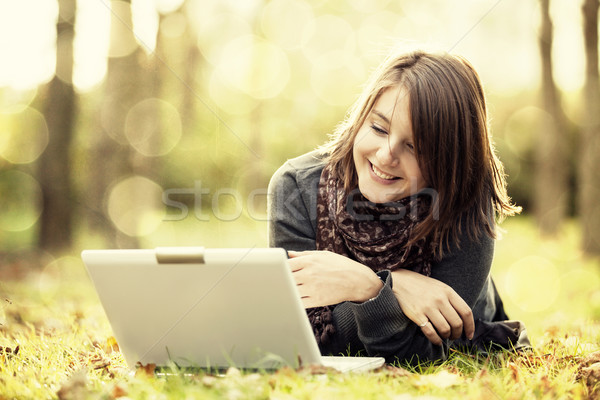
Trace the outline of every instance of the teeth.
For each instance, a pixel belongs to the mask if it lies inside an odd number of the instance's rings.
[[[384,179],[389,180],[396,178],[395,176],[385,174],[385,173],[380,170],[374,165],[372,163],[372,167],[375,174],[379,177]]]

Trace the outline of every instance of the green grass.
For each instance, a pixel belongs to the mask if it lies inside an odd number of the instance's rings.
[[[225,398],[330,399],[334,398],[391,399],[471,398],[476,399],[587,398],[593,389],[594,379],[585,379],[586,357],[600,349],[600,262],[584,257],[578,249],[577,225],[569,223],[558,238],[541,239],[528,218],[517,217],[503,225],[507,232],[497,245],[493,271],[510,317],[525,321],[535,350],[527,354],[497,353],[487,358],[453,352],[448,360],[440,365],[422,364],[407,370],[393,367],[362,374],[341,374],[308,369],[299,370],[283,369],[274,373],[253,373],[231,370],[222,375],[187,374],[173,367],[169,376],[146,375],[142,369],[133,373],[126,368],[121,354],[111,346],[112,332],[78,256],[29,258],[17,257],[3,263],[0,275],[0,398],[84,398],[109,399],[123,397],[134,399],[175,398]],[[158,233],[143,244],[151,247],[161,241]],[[221,226],[218,231],[225,236],[228,226]]]

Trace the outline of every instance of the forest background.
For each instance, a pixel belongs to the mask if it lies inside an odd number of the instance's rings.
[[[536,225],[533,235],[560,240],[568,228],[578,240],[576,257],[589,258],[597,270],[600,247],[600,88],[598,84],[598,0],[539,0],[392,1],[388,0],[160,0],[148,1],[70,0],[0,1],[0,263],[10,266],[32,265],[54,271],[64,263],[80,263],[78,255],[83,248],[124,248],[193,245],[228,247],[267,247],[266,189],[270,176],[283,162],[323,144],[360,91],[369,74],[392,48],[441,50],[466,57],[477,69],[485,85],[495,146],[508,174],[509,194],[525,211],[518,218]],[[513,273],[545,279],[547,291],[558,281],[562,267],[539,256],[513,260]],[[600,287],[599,271],[585,271],[581,277],[588,286]],[[600,295],[597,290],[591,305],[600,311]]]

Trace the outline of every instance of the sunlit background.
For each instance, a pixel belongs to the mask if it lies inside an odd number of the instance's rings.
[[[11,253],[37,249],[44,194],[37,163],[51,141],[47,118],[48,84],[54,76],[72,83],[76,94],[75,124],[72,142],[62,150],[71,157],[71,201],[74,231],[69,249],[45,249],[49,268],[55,270],[59,254],[71,257],[87,247],[151,247],[159,245],[266,246],[265,190],[269,177],[284,161],[321,145],[357,96],[368,75],[391,48],[441,50],[465,56],[478,70],[486,89],[497,150],[509,174],[509,192],[528,217],[533,194],[533,155],[539,132],[548,116],[541,103],[538,38],[541,14],[538,0],[463,0],[459,1],[359,0],[310,1],[298,0],[134,0],[127,2],[103,0],[77,0],[72,77],[56,67],[58,2],[47,0],[0,1],[0,252]],[[581,251],[562,261],[579,265],[565,276],[564,268],[535,248],[527,258],[511,259],[510,250],[501,246],[498,279],[513,309],[525,316],[548,312],[560,302],[560,282],[567,277],[592,291],[600,285],[597,272],[585,268]],[[580,3],[573,0],[552,0],[551,9],[554,31],[553,53],[554,75],[566,117],[576,128],[581,120],[585,62]],[[110,79],[109,60],[129,60],[134,53],[134,68],[125,79],[141,89],[128,97],[118,97]],[[564,194],[569,217],[575,216],[572,178]],[[571,219],[562,234],[576,236],[577,222]],[[529,291],[531,280],[551,294],[541,299],[539,290]]]

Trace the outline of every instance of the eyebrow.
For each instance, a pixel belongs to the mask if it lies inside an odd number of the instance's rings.
[[[381,112],[377,110],[373,109],[370,111],[379,117],[385,122],[389,125],[390,123],[389,118]]]

